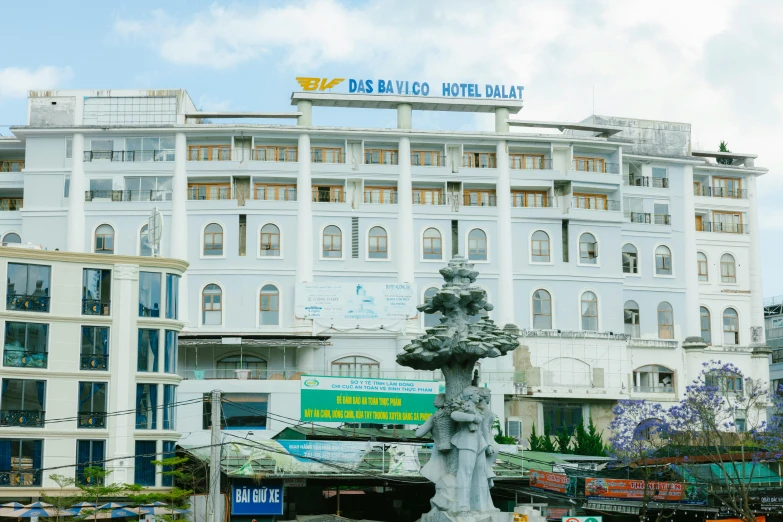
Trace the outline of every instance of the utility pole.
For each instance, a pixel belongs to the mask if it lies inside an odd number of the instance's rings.
[[[218,508],[220,504],[221,456],[222,443],[221,436],[221,390],[213,390],[211,393],[211,444],[210,467],[210,475],[208,484],[209,490],[208,500],[211,505],[211,515],[208,522],[222,522],[218,516]]]

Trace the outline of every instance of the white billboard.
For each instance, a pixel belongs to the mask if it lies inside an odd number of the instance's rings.
[[[415,285],[407,283],[299,283],[296,287],[295,301],[297,317],[313,319],[321,318],[330,319],[403,319],[415,317],[418,313],[416,309],[417,301]]]

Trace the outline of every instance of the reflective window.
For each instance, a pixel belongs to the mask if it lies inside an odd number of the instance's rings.
[[[322,256],[325,258],[342,258],[342,233],[338,226],[330,225],[324,229],[323,233]]]
[[[218,285],[210,284],[203,290],[202,297],[202,325],[222,325],[222,290]]]
[[[3,356],[3,366],[10,367],[33,368],[46,368],[48,364],[47,346],[48,342],[48,324],[5,321],[5,340]]]
[[[638,262],[638,252],[635,246],[631,244],[625,244],[622,249],[622,263],[623,273],[638,274],[639,269]]]
[[[588,291],[583,293],[581,299],[582,330],[587,331],[598,331],[598,307],[597,296],[592,292]]]
[[[267,428],[267,417],[269,394],[259,393],[222,393],[221,429],[246,429],[263,430]],[[202,429],[211,429],[211,394],[203,394],[203,416]]]
[[[177,386],[173,385],[163,385],[163,424],[162,429],[167,430],[172,430],[176,429],[176,390]]]
[[[259,299],[259,324],[264,326],[279,325],[280,314],[279,307],[279,289],[275,286],[270,284],[262,287]]]
[[[104,254],[114,254],[114,228],[107,224],[102,224],[96,229],[95,236],[95,253]]]
[[[85,469],[89,467],[92,468],[96,467],[104,470],[105,464],[105,440],[77,440],[76,461],[76,477],[77,483],[94,485],[93,482],[98,477],[89,476],[85,476]]]
[[[137,384],[136,393],[136,429],[157,429],[157,412],[158,408],[157,391],[157,384],[145,383],[141,384]]]
[[[434,228],[429,228],[424,231],[422,247],[423,247],[423,259],[428,260],[442,260],[442,238],[440,232]]]
[[[531,258],[532,262],[550,262],[550,243],[549,236],[545,231],[538,231],[534,232],[531,238]]]
[[[487,259],[487,237],[484,231],[477,229],[470,230],[468,237],[468,256],[469,260],[486,261]]]
[[[82,326],[81,334],[80,370],[89,370],[104,371],[108,370],[109,340],[109,327],[86,326]]]
[[[111,271],[104,269],[83,269],[83,285],[82,308],[82,315],[109,315],[110,311],[111,297]]]
[[[139,317],[160,317],[161,289],[161,274],[156,272],[142,272],[139,273]]]
[[[219,225],[215,223],[211,223],[204,229],[204,237],[203,256],[223,256],[223,228]]]
[[[134,475],[134,484],[142,486],[155,486],[155,480],[157,471],[156,466],[153,461],[157,460],[156,440],[137,440],[135,444]]]
[[[149,230],[148,225],[144,225],[140,231],[139,244],[139,256],[152,256],[152,246],[149,240]]]
[[[383,227],[375,227],[371,228],[368,234],[368,257],[371,259],[388,259],[388,243],[387,232]]]
[[[280,230],[275,224],[266,224],[261,228],[260,235],[260,255],[265,256],[276,257],[281,255],[280,244]]]
[[[164,369],[164,373],[176,373],[178,353],[178,332],[171,330],[165,330],[165,346]]]
[[[166,318],[171,319],[178,319],[178,303],[179,291],[178,293],[180,276],[175,274],[166,274]]]
[[[48,312],[50,304],[50,291],[51,267],[47,266],[15,263],[8,263],[7,280],[7,301],[6,310]]]
[[[142,372],[158,372],[158,366],[159,329],[148,329],[138,328],[137,359],[137,371]]]
[[[79,398],[77,428],[96,429],[106,428],[107,396],[107,383],[103,382],[79,382]]]
[[[21,243],[21,238],[18,234],[14,233],[9,233],[5,235],[3,239],[3,243],[10,244],[17,244]]]

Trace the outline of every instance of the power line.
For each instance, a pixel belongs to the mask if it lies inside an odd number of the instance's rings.
[[[114,412],[108,412],[104,413],[100,412],[86,412],[73,417],[66,417],[50,419],[44,419],[41,424],[51,424],[78,420],[81,416],[90,415],[102,415],[105,417],[110,417],[134,414],[138,412],[137,408],[126,410],[121,410]],[[145,410],[156,410],[183,405],[187,405],[202,402],[202,399],[190,399],[183,401],[178,401],[174,403],[158,405],[149,408],[145,408]]]

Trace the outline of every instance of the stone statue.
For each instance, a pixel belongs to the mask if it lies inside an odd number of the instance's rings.
[[[502,356],[518,347],[516,327],[501,329],[486,316],[477,321],[470,319],[482,310],[490,311],[494,308],[486,300],[486,292],[474,284],[479,273],[464,258],[457,256],[440,272],[446,282],[441,289],[417,310],[427,313],[442,313],[440,324],[428,329],[425,334],[413,340],[397,358],[399,364],[421,370],[442,370],[446,383],[445,393],[435,399],[436,413],[416,431],[419,437],[431,431],[434,443],[431,460],[421,469],[422,476],[435,483],[436,493],[431,500],[431,511],[422,517],[422,522],[497,522],[510,520],[510,514],[499,512],[492,504],[490,489],[494,475],[492,468],[497,452],[492,435],[492,425],[496,417],[490,410],[488,389],[471,386],[475,363],[481,358]]]

